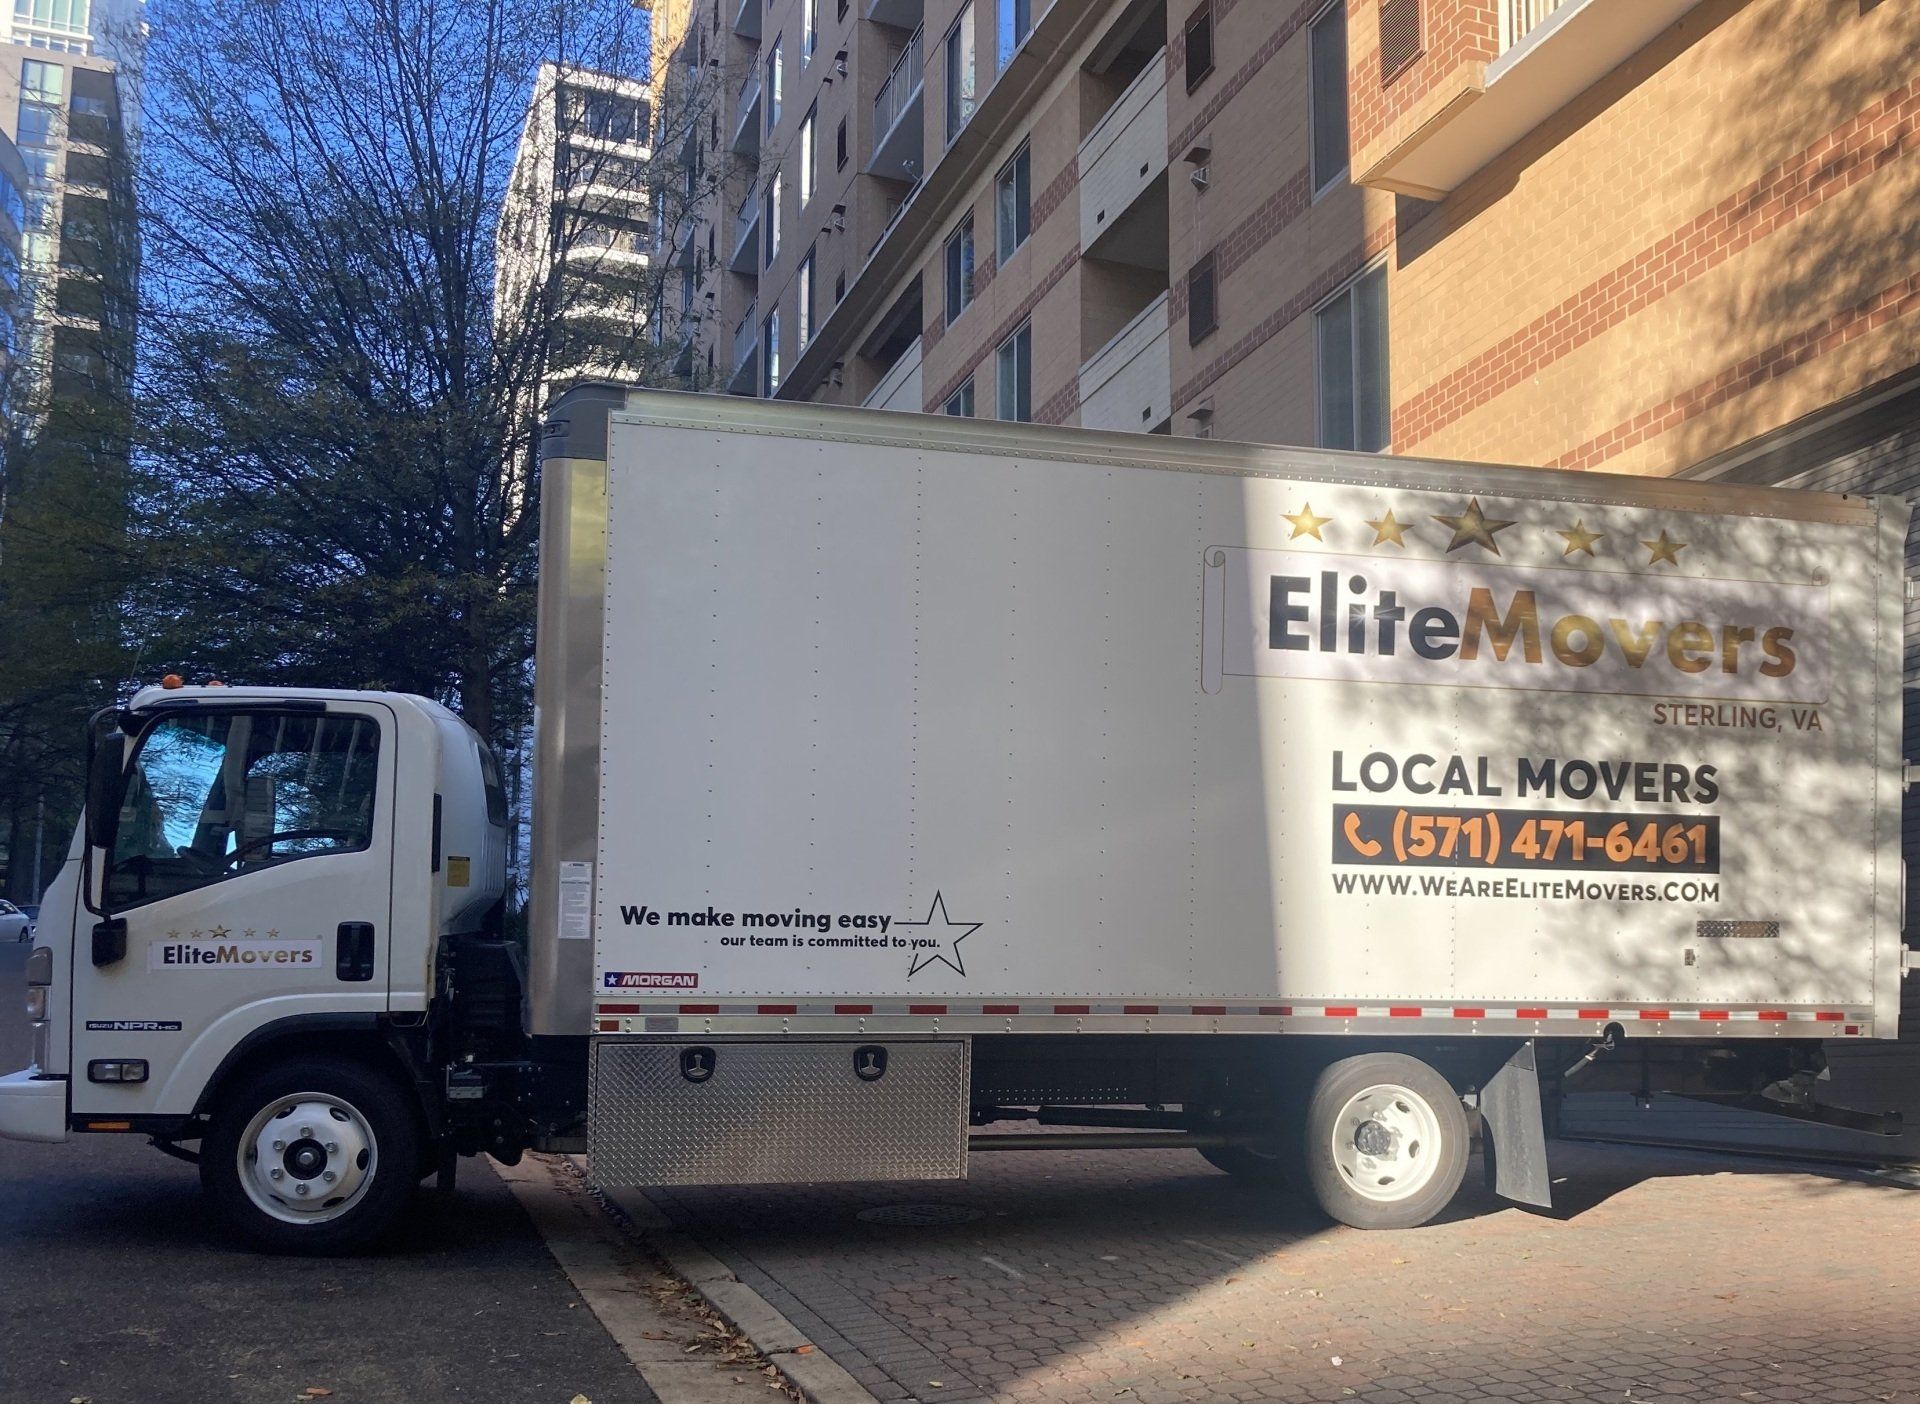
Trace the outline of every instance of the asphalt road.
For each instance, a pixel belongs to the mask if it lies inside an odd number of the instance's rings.
[[[202,1198],[195,1168],[164,1157],[138,1137],[88,1136],[58,1147],[0,1141],[0,1400],[8,1404],[223,1404],[310,1404],[309,1386],[332,1391],[326,1404],[418,1404],[474,1398],[496,1404],[568,1404],[578,1393],[598,1404],[653,1400],[637,1373],[573,1290],[506,1189],[483,1164],[465,1160],[459,1193],[446,1202],[424,1190],[400,1239],[378,1256],[352,1260],[296,1260],[259,1257],[231,1244]],[[0,1070],[25,1065],[29,1043],[19,997],[26,946],[0,945]]]

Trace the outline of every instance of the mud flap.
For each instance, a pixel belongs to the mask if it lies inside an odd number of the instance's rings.
[[[1551,1207],[1550,1182],[1534,1043],[1530,1040],[1521,1044],[1479,1093],[1479,1108],[1486,1125],[1486,1153],[1483,1157],[1490,1189],[1503,1198],[1543,1208]]]

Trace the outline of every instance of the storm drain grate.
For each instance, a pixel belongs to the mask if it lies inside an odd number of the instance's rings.
[[[986,1210],[961,1205],[932,1203],[877,1206],[859,1211],[856,1216],[862,1222],[886,1226],[923,1227],[945,1226],[973,1222],[986,1217]]]

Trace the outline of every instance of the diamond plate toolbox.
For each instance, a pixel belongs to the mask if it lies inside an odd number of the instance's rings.
[[[597,1184],[614,1187],[867,1181],[964,1178],[967,1166],[969,1043],[962,1039],[878,1043],[852,1040],[600,1041],[592,1061],[590,1175]]]

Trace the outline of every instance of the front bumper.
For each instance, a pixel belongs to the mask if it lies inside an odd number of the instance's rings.
[[[39,1075],[37,1069],[30,1068],[0,1077],[0,1138],[52,1143],[64,1142],[67,1138],[67,1079]]]

